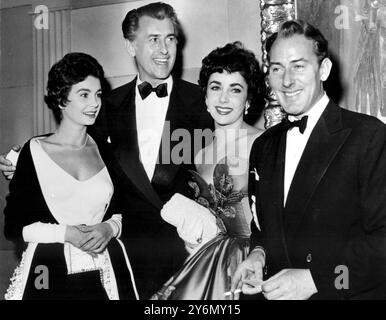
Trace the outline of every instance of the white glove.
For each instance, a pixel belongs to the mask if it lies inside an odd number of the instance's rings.
[[[177,231],[181,239],[182,239],[187,243],[189,247],[194,247],[195,251],[199,245],[200,246],[217,236],[220,231],[217,225],[215,216],[206,208],[192,200],[182,195],[177,193],[165,204],[161,211],[161,215],[164,220],[177,228]]]

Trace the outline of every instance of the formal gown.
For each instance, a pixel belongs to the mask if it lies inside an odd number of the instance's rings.
[[[55,223],[43,223],[36,221],[23,227],[23,238],[27,243],[27,247],[22,256],[21,262],[14,272],[10,285],[5,296],[9,300],[32,299],[104,299],[117,300],[123,297],[135,299],[135,285],[129,261],[122,243],[119,239],[113,238],[106,249],[95,257],[64,241],[64,234],[66,225],[92,225],[101,223],[107,210],[114,191],[113,185],[106,167],[86,180],[78,180],[69,174],[51,159],[42,147],[38,138],[33,138],[29,145],[33,163],[44,200]],[[36,290],[36,280],[38,275],[36,266],[47,266],[47,288],[42,279],[40,290]],[[125,288],[126,292],[121,291],[122,297],[118,289],[117,281],[126,282],[121,288]],[[113,219],[119,224],[119,215],[113,215]],[[61,276],[61,271],[66,274]]]
[[[247,197],[248,171],[248,162],[247,157],[232,157],[226,156],[219,159],[215,165],[197,165],[198,172],[207,183],[213,184],[214,173],[219,165],[225,165],[233,182],[233,191],[239,191],[243,193],[244,197],[238,202],[234,204],[235,214],[232,218],[224,215],[219,215],[226,228],[225,232],[221,227],[218,233],[213,238],[202,245],[189,256],[180,270],[172,277],[165,284],[158,292],[153,295],[152,299],[167,300],[229,300],[235,298],[230,291],[231,285],[231,277],[238,264],[245,259],[249,252],[250,224],[252,217]],[[182,224],[191,223],[193,211],[188,213],[186,220]],[[196,157],[196,164],[198,159],[207,150],[203,149]],[[207,219],[204,223],[204,229],[212,221]],[[183,215],[176,213],[176,216],[180,217]],[[212,214],[207,210],[207,214]],[[209,229],[208,233],[213,233]]]

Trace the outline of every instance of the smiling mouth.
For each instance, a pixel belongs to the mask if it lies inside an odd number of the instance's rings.
[[[220,107],[219,106],[215,107],[215,108],[218,114],[222,115],[226,115],[230,114],[233,110],[232,108],[224,107]]]
[[[297,91],[285,92],[283,90],[283,95],[286,97],[291,98],[296,96],[301,93],[302,90],[295,90]]]
[[[163,65],[167,64],[169,59],[167,58],[156,58],[155,57],[154,62],[159,65]]]
[[[97,111],[94,111],[90,112],[84,112],[83,114],[90,117],[96,117]]]

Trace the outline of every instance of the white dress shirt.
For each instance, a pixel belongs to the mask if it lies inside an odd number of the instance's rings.
[[[143,100],[139,94],[138,85],[143,82],[138,76],[137,78],[135,99],[136,107],[136,113],[137,133],[140,156],[140,159],[143,165],[149,179],[151,181],[153,176],[158,156],[163,130],[173,84],[173,80],[170,75],[164,82],[167,83],[167,88],[168,96],[160,98],[153,92]]]
[[[303,134],[300,132],[298,127],[294,127],[288,130],[286,140],[285,168],[284,187],[284,206],[285,206],[290,186],[292,182],[295,172],[309,138],[315,126],[323,112],[327,106],[329,99],[325,92],[321,99],[306,113],[302,116],[308,116],[307,126]],[[290,121],[299,120],[293,116],[288,116]]]

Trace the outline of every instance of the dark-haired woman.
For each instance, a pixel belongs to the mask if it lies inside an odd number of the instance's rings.
[[[129,261],[119,237],[121,232],[122,212],[119,207],[119,193],[114,188],[115,177],[105,165],[111,161],[107,147],[94,140],[86,131],[88,126],[94,123],[101,107],[101,84],[104,78],[103,69],[93,57],[83,53],[71,53],[66,55],[50,69],[48,78],[46,103],[53,113],[58,125],[55,132],[47,136],[34,137],[25,144],[20,154],[15,173],[9,187],[10,191],[4,212],[5,216],[4,232],[7,239],[24,242],[26,246],[20,264],[16,269],[5,297],[6,299],[41,300],[53,299],[57,300],[102,299],[100,300],[136,299],[137,295]]]
[[[215,123],[214,141],[195,156],[195,164],[198,172],[205,182],[196,184],[196,196],[201,194],[200,203],[207,204],[202,185],[209,184],[215,187],[217,199],[227,196],[228,204],[220,208],[211,206],[212,212],[190,199],[178,194],[174,196],[162,209],[161,216],[176,227],[180,236],[185,242],[187,250],[191,253],[181,269],[168,281],[160,291],[153,295],[153,299],[187,300],[225,300],[237,298],[230,290],[232,275],[238,264],[245,258],[249,251],[250,224],[253,216],[248,205],[247,193],[249,152],[253,142],[262,132],[246,123],[243,118],[250,108],[262,109],[263,85],[261,72],[255,56],[251,51],[244,49],[240,42],[235,42],[216,49],[203,59],[199,83],[204,92],[207,109]],[[229,196],[231,191],[236,195],[231,202]],[[211,213],[216,212],[217,218]]]

